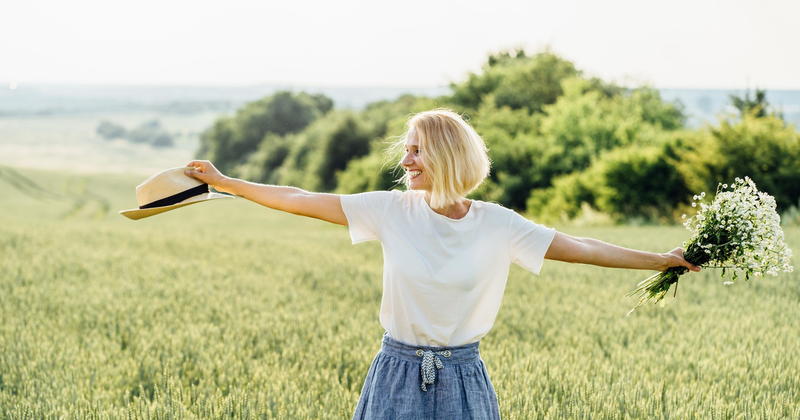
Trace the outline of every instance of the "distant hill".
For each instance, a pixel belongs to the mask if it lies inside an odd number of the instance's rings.
[[[181,86],[65,85],[22,85],[13,90],[6,88],[0,89],[0,117],[9,116],[55,115],[109,112],[147,111],[176,114],[191,114],[210,111],[223,112],[232,112],[247,102],[253,101],[281,90],[305,91],[311,93],[321,93],[333,99],[337,108],[361,109],[370,103],[381,100],[391,100],[407,93],[428,96],[438,96],[448,94],[450,89],[446,87],[337,87],[282,85],[278,84],[234,87],[214,86]],[[694,128],[706,122],[716,123],[716,114],[735,111],[729,98],[730,94],[743,95],[744,90],[661,89],[661,95],[665,100],[682,102],[689,117],[688,124]],[[767,90],[767,99],[777,110],[782,111],[787,121],[800,124],[800,90]]]
[[[370,103],[381,100],[391,100],[408,93],[429,96],[438,96],[448,93],[447,87],[327,87],[280,85],[275,84],[237,87],[209,86],[192,86],[58,85],[21,85],[14,89],[0,89],[0,116],[47,115],[106,112],[152,111],[171,113],[192,113],[208,111],[218,111],[223,112],[236,110],[245,103],[259,99],[280,90],[305,91],[311,93],[321,93],[333,99],[337,108],[361,109]]]
[[[731,104],[730,95],[744,96],[746,92],[742,90],[714,90],[692,89],[660,89],[662,98],[669,101],[679,100],[685,106],[685,111],[689,118],[688,124],[694,128],[705,122],[716,123],[718,113],[735,113],[736,109]],[[766,94],[767,100],[776,110],[782,112],[786,121],[800,125],[800,90],[768,90]],[[749,95],[755,95],[752,90]]]

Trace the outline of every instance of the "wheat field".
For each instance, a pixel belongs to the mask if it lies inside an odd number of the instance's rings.
[[[136,206],[134,188],[145,177],[129,175],[83,175],[50,171],[17,170],[29,183],[0,167],[0,419],[179,419],[183,418],[290,419],[340,419],[352,417],[366,370],[380,347],[381,249],[377,242],[351,246],[346,228],[277,213],[240,199],[203,203],[133,223],[115,213]],[[677,297],[663,308],[648,305],[625,317],[636,299],[623,296],[650,273],[546,262],[540,277],[513,266],[495,327],[481,343],[481,351],[496,389],[503,419],[800,419],[800,284],[795,273],[723,286],[719,273],[709,269],[682,279]],[[689,237],[683,227],[563,228],[569,234],[595,237],[618,245],[666,252]],[[794,228],[785,231],[790,248],[799,249],[800,231]]]

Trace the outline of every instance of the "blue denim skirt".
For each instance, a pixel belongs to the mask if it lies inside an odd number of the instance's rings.
[[[384,335],[381,349],[372,363],[363,386],[353,420],[470,419],[499,420],[499,409],[495,391],[479,353],[479,342],[457,347],[424,347],[408,345]]]

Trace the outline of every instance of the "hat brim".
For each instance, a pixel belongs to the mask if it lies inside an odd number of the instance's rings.
[[[234,198],[233,196],[215,193],[205,193],[190,198],[179,203],[167,206],[144,209],[133,209],[120,211],[119,214],[133,220],[137,220],[155,215],[182,207],[200,202],[223,198]]]

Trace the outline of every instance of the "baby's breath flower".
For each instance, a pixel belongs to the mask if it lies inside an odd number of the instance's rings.
[[[684,257],[690,262],[702,267],[732,267],[734,281],[739,274],[744,274],[747,280],[750,276],[761,277],[765,274],[777,275],[779,271],[790,273],[794,270],[790,262],[792,253],[785,243],[774,198],[768,194],[759,191],[750,177],[736,178],[728,192],[728,184],[721,184],[714,201],[709,205],[701,201],[699,211],[693,216],[685,219],[684,226],[693,233],[691,239],[684,243]],[[638,288],[629,295],[639,294],[639,306],[649,299],[663,300],[670,287],[687,270],[675,267],[652,276],[639,284]],[[705,192],[693,197],[695,201],[705,198]],[[697,207],[698,203],[693,202],[691,207]],[[726,281],[726,285],[734,282]]]

